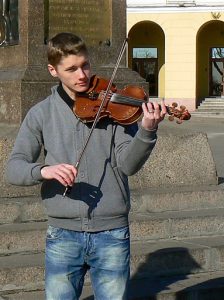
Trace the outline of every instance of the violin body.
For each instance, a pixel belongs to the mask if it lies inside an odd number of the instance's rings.
[[[147,95],[142,87],[134,86],[127,86],[121,90],[117,89],[115,85],[112,85],[110,93],[105,97],[107,98],[103,107],[101,111],[99,119],[107,117],[112,119],[116,122],[126,125],[131,124],[137,121],[140,117],[142,113],[142,103],[147,101]],[[101,104],[104,99],[105,95],[105,91],[108,85],[108,80],[94,76],[91,79],[90,89],[84,93],[77,93],[76,98],[74,110],[74,114],[80,118],[84,122],[93,122]],[[134,105],[130,103],[129,99],[134,99]]]

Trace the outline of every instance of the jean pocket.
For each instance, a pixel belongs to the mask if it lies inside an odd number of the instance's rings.
[[[63,229],[62,228],[54,227],[50,225],[49,224],[47,231],[46,238],[49,239],[57,239],[62,235],[63,231]]]
[[[125,227],[109,230],[110,235],[114,238],[121,240],[124,240],[129,239],[130,235],[129,228],[129,226],[125,226]]]

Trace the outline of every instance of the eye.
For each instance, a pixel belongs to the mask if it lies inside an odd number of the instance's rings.
[[[78,68],[76,67],[72,67],[70,68],[66,71],[73,72],[77,71]]]
[[[82,68],[84,69],[88,69],[90,65],[90,64],[91,63],[88,62],[84,63]]]

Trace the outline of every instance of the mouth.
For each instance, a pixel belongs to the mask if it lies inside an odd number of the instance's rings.
[[[88,86],[89,82],[85,81],[86,82],[81,82],[76,84],[77,86],[84,87]]]

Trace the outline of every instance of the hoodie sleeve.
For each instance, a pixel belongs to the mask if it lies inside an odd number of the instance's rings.
[[[156,143],[157,139],[157,129],[153,130],[146,130],[139,125],[134,125],[124,127],[122,126],[117,126],[116,130],[115,139],[115,149],[117,165],[120,170],[121,171],[128,176],[133,175],[140,170],[149,157]]]
[[[21,126],[14,144],[14,146],[6,166],[6,179],[10,184],[26,186],[29,185],[34,185],[40,183],[43,179],[41,175],[41,169],[44,165],[38,162],[37,161],[41,151],[42,145],[42,133],[40,124],[37,120],[34,109],[31,109],[28,113],[23,122]]]

